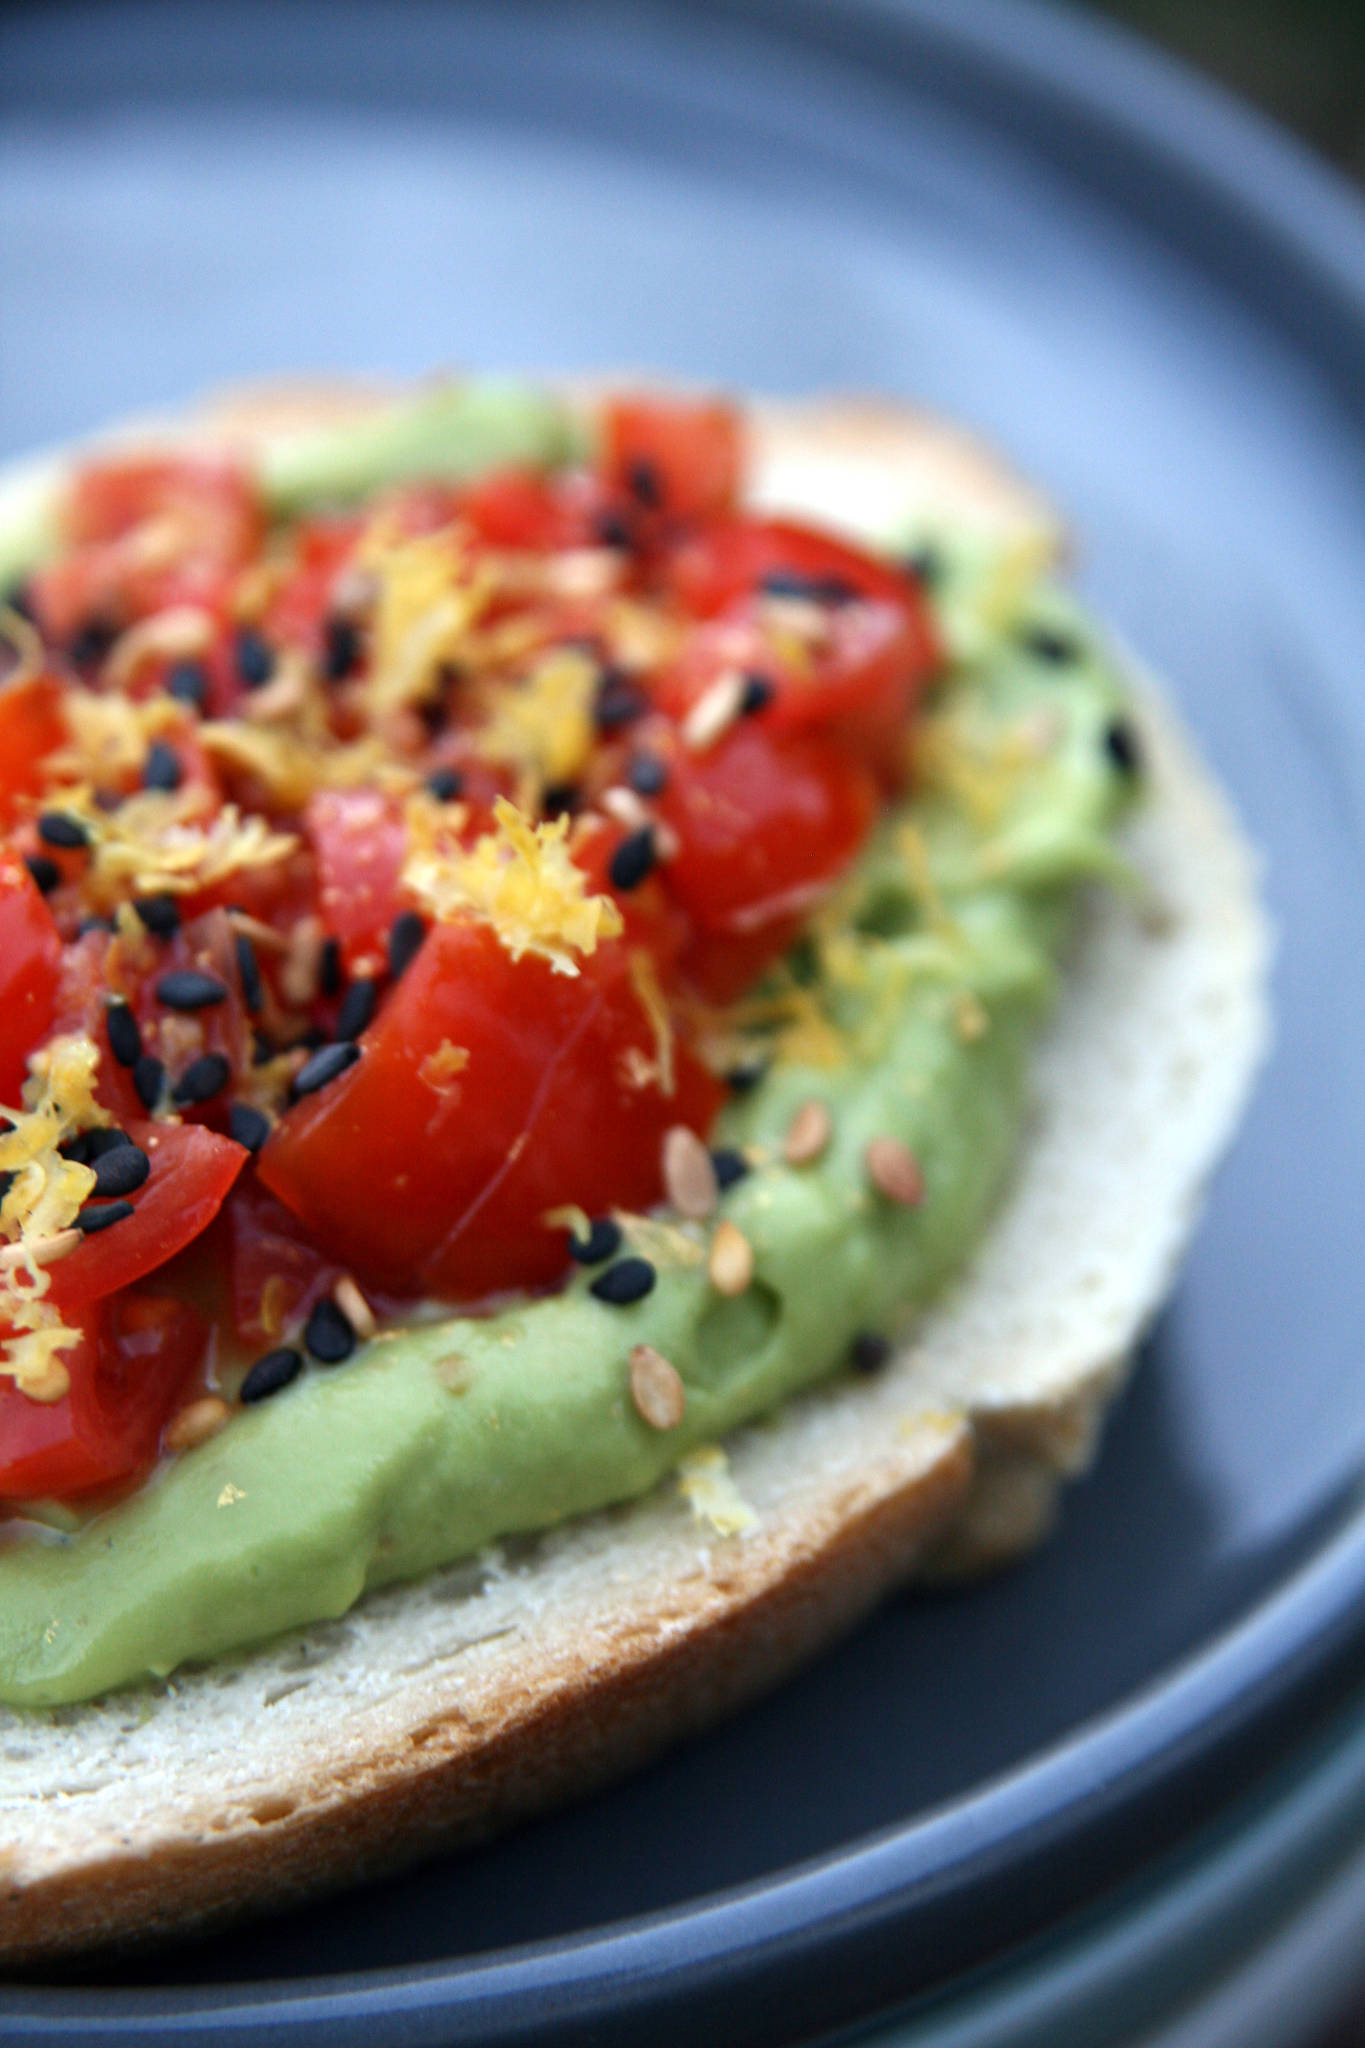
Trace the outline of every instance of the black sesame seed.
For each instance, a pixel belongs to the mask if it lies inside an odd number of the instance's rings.
[[[116,1126],[95,1128],[84,1134],[85,1161],[93,1165],[109,1153],[133,1146],[133,1141],[127,1132]]]
[[[334,936],[329,936],[324,942],[320,951],[318,967],[319,986],[322,993],[333,999],[340,994],[343,980],[343,959],[340,941]]]
[[[648,1295],[655,1286],[657,1276],[653,1265],[645,1259],[632,1256],[620,1260],[608,1267],[591,1282],[589,1290],[596,1298],[611,1305],[622,1306],[633,1304]]]
[[[295,1048],[301,1047],[311,1052],[315,1051],[332,1042],[332,1036],[319,1024],[313,1024],[306,1028],[302,1035],[293,1041]]]
[[[1125,777],[1136,777],[1141,767],[1141,751],[1134,729],[1128,721],[1116,718],[1107,725],[1104,735],[1104,746],[1113,765]]]
[[[545,818],[554,818],[566,814],[572,816],[578,809],[582,795],[576,784],[566,782],[548,785],[542,793],[541,808]]]
[[[330,1296],[323,1296],[315,1305],[308,1318],[304,1333],[304,1344],[311,1355],[323,1364],[337,1364],[350,1357],[356,1347],[355,1331],[344,1312]]]
[[[602,547],[629,550],[634,546],[634,536],[629,522],[622,513],[612,510],[605,510],[597,515],[593,523],[594,536]]]
[[[17,1176],[16,1170],[0,1170],[0,1206],[2,1206]]]
[[[150,1161],[146,1152],[133,1143],[126,1142],[91,1161],[96,1176],[93,1194],[100,1197],[122,1197],[130,1194],[145,1184],[150,1172]]]
[[[293,1085],[293,1092],[296,1097],[302,1097],[318,1091],[336,1079],[361,1057],[360,1047],[353,1042],[341,1041],[325,1045],[312,1054],[296,1076]]]
[[[125,1200],[110,1201],[97,1207],[83,1209],[74,1220],[74,1227],[85,1234],[95,1234],[135,1215],[134,1205]]]
[[[159,939],[168,940],[175,936],[181,925],[180,909],[176,897],[166,892],[159,892],[155,894],[133,898],[133,907],[147,931]]]
[[[395,977],[401,976],[420,948],[426,935],[426,927],[420,914],[415,911],[404,911],[396,917],[390,929],[388,941],[388,956],[390,972]]]
[[[21,579],[9,585],[0,599],[0,605],[16,614],[30,623],[34,623],[35,615],[32,595],[29,585]]]
[[[252,1060],[254,1065],[259,1066],[269,1062],[276,1057],[279,1049],[271,1035],[259,1027],[252,1027]]]
[[[776,693],[774,683],[767,677],[758,673],[751,673],[744,677],[743,690],[739,707],[742,715],[753,716],[765,709],[773,700]]]
[[[649,510],[656,510],[662,505],[664,496],[663,480],[657,465],[646,457],[633,459],[627,466],[626,479],[629,490],[638,503]]]
[[[60,810],[41,813],[37,822],[38,835],[46,845],[62,850],[79,850],[87,848],[90,842],[89,827],[79,818]]]
[[[768,1067],[768,1061],[759,1060],[745,1063],[728,1071],[724,1076],[725,1083],[734,1094],[743,1095],[753,1090],[765,1077]]]
[[[643,797],[656,796],[662,793],[668,783],[668,768],[664,761],[657,756],[640,752],[632,757],[627,767],[626,780],[630,788]]]
[[[142,1038],[138,1023],[127,1003],[121,999],[109,1002],[106,1012],[106,1031],[111,1051],[118,1064],[128,1069],[134,1068],[143,1054]]]
[[[333,616],[326,621],[324,628],[323,672],[327,682],[339,682],[351,675],[359,663],[362,649],[361,635],[355,624],[345,617]]]
[[[77,936],[83,936],[96,931],[111,935],[116,928],[113,919],[95,914],[90,914],[81,918],[77,928]]]
[[[861,1331],[855,1335],[850,1346],[849,1361],[855,1371],[869,1375],[876,1373],[886,1364],[891,1355],[892,1347],[889,1339],[879,1333],[871,1331]]]
[[[377,985],[373,980],[361,978],[352,982],[341,1003],[336,1020],[336,1036],[342,1040],[354,1040],[367,1028],[374,1016],[377,999]]]
[[[143,769],[143,787],[149,791],[172,792],[179,788],[183,779],[183,768],[178,756],[170,746],[160,741],[154,741],[149,747]]]
[[[175,969],[161,976],[156,984],[157,999],[167,1007],[177,1011],[192,1012],[219,1005],[227,999],[229,992],[225,983],[217,977],[197,969]]]
[[[931,544],[926,543],[903,558],[902,565],[908,575],[923,587],[932,589],[940,581],[945,567],[940,551]]]
[[[229,1136],[237,1143],[253,1154],[258,1152],[264,1144],[270,1132],[270,1122],[265,1114],[253,1106],[242,1103],[234,1103],[230,1109],[228,1122]]]
[[[242,932],[235,935],[234,950],[243,999],[248,1012],[254,1015],[263,1008],[265,997],[264,985],[255,949],[249,937]]]
[[[289,1384],[302,1372],[304,1361],[301,1353],[292,1347],[280,1347],[264,1355],[251,1366],[241,1384],[238,1399],[249,1406],[272,1396]]]
[[[1063,665],[1078,659],[1080,650],[1076,641],[1070,636],[1047,626],[1034,626],[1021,635],[1022,643],[1028,652],[1040,660],[1053,665]]]
[[[570,1236],[568,1248],[571,1258],[581,1265],[603,1264],[619,1250],[622,1239],[621,1227],[609,1217],[591,1220],[587,1238]]]
[[[747,1175],[751,1170],[749,1163],[742,1153],[733,1148],[724,1147],[711,1149],[711,1159],[719,1189],[723,1192]]]
[[[274,673],[275,657],[273,650],[263,636],[252,627],[240,628],[236,638],[235,656],[238,675],[247,688],[254,690],[265,684]]]
[[[67,643],[67,656],[76,667],[88,667],[102,660],[118,637],[118,627],[110,621],[97,619],[89,622]]]
[[[231,1079],[231,1065],[226,1056],[217,1052],[210,1052],[197,1057],[182,1073],[173,1090],[173,1101],[183,1107],[206,1102],[221,1092]]]
[[[201,664],[190,661],[178,661],[168,672],[165,684],[166,691],[173,699],[196,711],[202,711],[207,701],[209,686],[208,674]]]
[[[150,1112],[156,1110],[164,1091],[166,1074],[163,1062],[152,1055],[142,1052],[133,1066],[132,1077],[135,1090],[144,1107]]]
[[[594,703],[594,720],[598,729],[603,732],[615,730],[638,719],[648,707],[648,698],[641,689],[619,670],[609,667],[603,673],[598,683]]]
[[[792,598],[832,606],[839,606],[853,601],[859,593],[846,579],[836,576],[811,576],[788,570],[774,570],[762,578],[760,587],[765,595],[780,598]]]
[[[464,777],[457,769],[444,767],[432,772],[427,778],[426,787],[428,793],[440,802],[451,802],[457,800],[462,794],[464,786]]]
[[[35,884],[43,895],[51,894],[61,883],[61,872],[56,862],[46,855],[36,854],[25,857],[25,864]]]
[[[608,868],[609,879],[614,887],[623,891],[631,891],[643,882],[657,864],[657,850],[653,828],[645,826],[627,835],[618,845],[611,856]]]

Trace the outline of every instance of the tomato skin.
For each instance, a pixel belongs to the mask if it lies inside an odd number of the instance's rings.
[[[249,1156],[243,1146],[200,1126],[130,1120],[126,1126],[130,1138],[147,1152],[152,1166],[148,1180],[130,1198],[134,1216],[88,1237],[51,1271],[50,1299],[65,1314],[75,1312],[142,1279],[199,1236],[216,1215]]]
[[[60,686],[51,675],[42,674],[12,683],[0,683],[0,830],[12,824],[19,810],[18,799],[36,794],[42,787],[40,765],[45,756],[64,743],[67,733],[60,707]]]
[[[327,930],[340,940],[347,973],[372,977],[384,971],[388,932],[401,905],[400,876],[407,848],[407,833],[399,803],[374,790],[321,790],[309,802],[305,814],[305,830],[318,862],[318,907]]]
[[[61,961],[61,945],[50,911],[23,862],[8,853],[0,853],[0,1103],[16,1106],[27,1071],[27,1056],[51,1024],[55,1009]]]
[[[737,500],[744,466],[743,436],[738,413],[722,401],[665,400],[657,396],[624,395],[607,401],[602,416],[602,469],[610,487],[645,512],[658,511],[677,521],[711,520],[732,511]]]
[[[203,1321],[185,1301],[133,1292],[83,1316],[81,1345],[60,1354],[72,1381],[69,1393],[56,1403],[38,1404],[21,1393],[10,1380],[0,1378],[0,1501],[74,1498],[131,1481],[149,1469],[156,1458],[164,1425],[205,1354],[207,1334]]]
[[[260,1178],[308,1227],[327,1251],[379,1286],[469,1302],[506,1288],[546,1286],[564,1270],[564,1237],[541,1223],[545,1210],[573,1202],[592,1212],[611,1204],[642,1208],[659,1199],[662,1132],[677,1121],[705,1131],[722,1092],[681,1045],[676,1048],[677,1091],[631,1085],[624,1058],[630,1048],[651,1059],[654,1037],[631,981],[628,950],[620,941],[608,941],[570,978],[531,954],[514,963],[488,925],[459,921],[436,926],[362,1043],[362,1059],[335,1082],[287,1112],[259,1157]],[[469,1054],[459,1074],[423,1079],[423,1065],[446,1041]]]
[[[677,754],[658,811],[677,836],[678,847],[661,872],[665,888],[690,919],[693,930],[681,962],[684,976],[709,1001],[734,999],[788,948],[827,889],[856,857],[877,812],[877,788],[869,771],[806,734],[769,734],[759,721],[745,721],[702,755]]]

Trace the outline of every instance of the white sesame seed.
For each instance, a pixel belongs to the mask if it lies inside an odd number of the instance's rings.
[[[719,1197],[717,1176],[709,1151],[693,1131],[684,1125],[675,1125],[665,1133],[662,1151],[662,1167],[665,1192],[670,1203],[682,1216],[695,1220],[704,1219],[713,1213]]]
[[[629,831],[637,831],[649,826],[651,822],[650,814],[644,802],[636,792],[623,786],[611,786],[603,792],[599,801],[602,809]]]
[[[377,1327],[375,1315],[354,1279],[347,1275],[339,1280],[333,1290],[333,1299],[351,1325],[358,1339],[364,1342],[373,1336]]]
[[[683,742],[690,751],[703,752],[716,742],[740,715],[745,691],[744,677],[737,671],[725,671],[706,689],[689,710],[680,730]]]
[[[638,1414],[651,1428],[662,1431],[674,1428],[681,1422],[685,1408],[685,1389],[676,1368],[657,1350],[645,1343],[633,1347],[629,1355],[629,1380],[632,1402]]]
[[[833,1123],[828,1105],[817,1097],[804,1101],[791,1118],[783,1144],[783,1157],[789,1165],[801,1165],[812,1163],[824,1153],[832,1137]]]
[[[894,1137],[883,1135],[870,1140],[864,1150],[864,1160],[868,1176],[875,1188],[887,1199],[902,1206],[915,1207],[922,1203],[925,1191],[923,1174],[919,1162],[907,1146]]]
[[[166,1448],[174,1453],[188,1451],[207,1441],[219,1432],[229,1419],[231,1411],[227,1402],[218,1396],[208,1395],[189,1403],[175,1414],[166,1428],[164,1439]]]

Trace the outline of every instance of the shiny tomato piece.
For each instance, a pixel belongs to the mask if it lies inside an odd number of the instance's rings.
[[[11,683],[0,683],[0,829],[10,824],[17,813],[16,799],[37,793],[43,785],[39,768],[43,758],[65,742],[67,734],[60,707],[60,687],[50,675],[40,675]]]
[[[458,497],[458,513],[490,547],[501,549],[551,551],[588,545],[592,542],[591,510],[585,492],[568,490],[563,481],[536,470],[513,468],[495,470],[463,487]]]
[[[56,1403],[34,1403],[6,1379],[0,1379],[0,1501],[75,1497],[130,1481],[149,1468],[157,1456],[162,1428],[205,1356],[206,1330],[202,1320],[186,1302],[133,1292],[88,1313],[82,1320],[82,1344],[60,1355],[72,1381],[69,1393]]]
[[[877,812],[877,789],[869,770],[804,734],[771,735],[757,722],[745,721],[702,755],[679,753],[659,803],[660,814],[677,836],[678,847],[661,872],[666,889],[690,918],[694,932],[682,959],[683,972],[699,992],[714,1002],[734,999],[788,948],[830,886],[857,855]]]
[[[149,1154],[151,1175],[130,1198],[134,1215],[87,1238],[52,1270],[50,1297],[64,1313],[76,1311],[145,1277],[198,1237],[218,1212],[249,1155],[241,1145],[203,1127],[131,1120],[126,1127],[131,1138]]]
[[[270,643],[296,646],[318,656],[324,649],[327,622],[333,613],[333,593],[338,580],[352,558],[365,523],[353,517],[313,520],[302,527],[296,537],[292,569],[270,598],[261,627]]]
[[[617,492],[646,512],[661,512],[678,521],[713,519],[734,509],[742,479],[744,452],[740,419],[732,407],[720,401],[691,401],[627,395],[607,401],[602,420],[602,466],[607,481]]]
[[[302,1321],[315,1301],[332,1290],[344,1268],[325,1259],[292,1213],[251,1176],[245,1176],[232,1190],[224,1211],[228,1229],[231,1299],[234,1328],[245,1343],[257,1347],[281,1341],[282,1332]]]
[[[550,1284],[564,1268],[564,1235],[542,1223],[545,1211],[572,1202],[593,1213],[611,1204],[642,1208],[659,1198],[661,1136],[675,1122],[705,1131],[718,1105],[720,1088],[681,1045],[675,1047],[676,1087],[669,1096],[648,1076],[656,1039],[631,977],[628,949],[618,940],[601,945],[574,977],[556,973],[537,955],[513,961],[488,925],[461,921],[436,926],[362,1043],[362,1058],[333,1083],[288,1111],[259,1157],[260,1178],[305,1224],[327,1251],[379,1286],[472,1302],[502,1289]]]
[[[50,1026],[55,1011],[61,959],[61,944],[48,907],[23,862],[12,855],[0,853],[0,1103],[15,1106],[27,1071],[27,1056]]]
[[[318,863],[318,907],[327,930],[339,939],[348,974],[372,977],[383,971],[388,933],[401,904],[399,878],[407,848],[407,834],[400,808],[394,801],[373,790],[323,791],[311,798],[305,814],[305,829]]]

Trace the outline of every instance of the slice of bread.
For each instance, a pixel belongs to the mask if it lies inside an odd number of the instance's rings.
[[[977,1569],[1010,1556],[1046,1528],[1061,1478],[1085,1465],[1135,1340],[1165,1295],[1213,1165],[1236,1121],[1265,1040],[1267,939],[1251,851],[1160,693],[1135,674],[1133,700],[1152,792],[1128,833],[1148,894],[1139,907],[1110,893],[1090,904],[1063,1002],[1036,1061],[1033,1126],[1010,1192],[968,1274],[876,1380],[837,1383],[792,1401],[727,1444],[730,1476],[757,1519],[745,1535],[717,1535],[670,1480],[646,1498],[368,1598],[350,1614],[241,1657],[76,1708],[0,1715],[0,1959],[11,1968],[257,1910],[483,1836],[538,1808],[591,1790],[772,1685],[910,1576]],[[841,403],[760,408],[756,422],[757,496],[865,532],[921,508],[1013,536],[1051,528],[1036,495],[957,433],[897,408]],[[207,431],[251,437],[310,420],[308,395],[219,409]],[[314,418],[355,401],[324,394]]]

